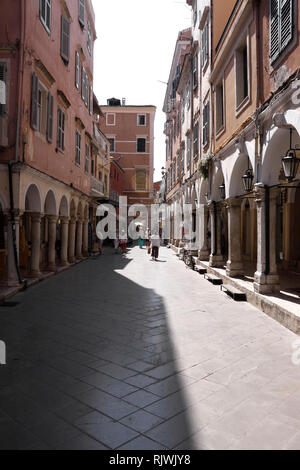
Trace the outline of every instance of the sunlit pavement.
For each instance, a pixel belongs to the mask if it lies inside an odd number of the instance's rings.
[[[8,365],[0,367],[0,449],[183,449],[300,449],[300,365],[296,365],[300,356],[292,347],[298,337],[247,303],[235,303],[195,272],[188,270],[167,247],[161,250],[159,263],[151,261],[145,250],[137,247],[130,250],[126,256],[116,255],[108,248],[101,258],[89,260],[18,295],[13,299],[19,305],[0,308],[0,337],[7,345]]]

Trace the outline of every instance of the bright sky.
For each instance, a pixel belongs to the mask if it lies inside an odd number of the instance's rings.
[[[97,40],[95,46],[94,75],[94,90],[100,104],[106,104],[106,100],[111,97],[126,98],[127,104],[136,105],[155,105],[157,109],[155,131],[155,172],[154,181],[161,180],[161,167],[165,165],[165,136],[163,132],[165,115],[162,110],[166,88],[166,85],[159,81],[167,82],[178,32],[190,26],[191,20],[190,7],[186,4],[186,0],[92,0],[95,9],[96,19]]]

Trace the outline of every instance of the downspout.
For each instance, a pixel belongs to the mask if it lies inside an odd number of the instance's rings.
[[[23,284],[26,288],[26,282],[22,280],[19,265],[18,252],[16,240],[16,233],[15,210],[14,202],[13,179],[13,166],[18,163],[19,157],[19,145],[20,131],[21,109],[22,98],[21,95],[23,82],[24,44],[24,40],[25,28],[24,24],[25,20],[25,9],[24,0],[22,0],[21,5],[21,40],[19,43],[19,52],[20,56],[19,61],[18,105],[17,114],[16,135],[15,152],[14,159],[8,163],[9,187],[10,207],[11,225],[12,237],[14,256],[15,266],[18,278],[19,284]]]

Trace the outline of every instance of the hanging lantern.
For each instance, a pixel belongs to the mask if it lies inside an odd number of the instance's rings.
[[[254,178],[252,170],[249,167],[245,174],[242,178],[243,183],[245,191],[248,193],[252,191],[253,187],[253,182]]]
[[[221,199],[224,200],[225,200],[226,197],[225,184],[223,181],[222,185],[219,186],[219,190]]]
[[[290,182],[295,179],[295,178],[297,174],[300,160],[297,158],[295,150],[290,149],[292,150],[289,150],[286,156],[282,159],[282,163],[284,174],[286,179]]]

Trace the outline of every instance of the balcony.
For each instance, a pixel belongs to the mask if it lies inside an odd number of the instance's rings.
[[[99,198],[100,197],[105,197],[104,185],[105,184],[94,177],[91,177],[91,197]]]
[[[94,122],[94,136],[101,150],[102,149],[105,153],[106,149],[106,144],[105,140],[101,134],[101,133],[98,128],[96,124]]]

